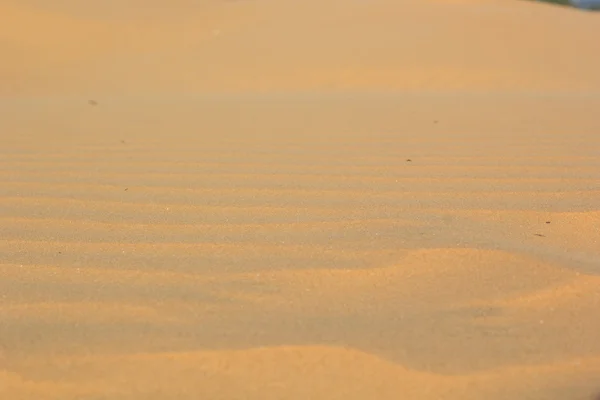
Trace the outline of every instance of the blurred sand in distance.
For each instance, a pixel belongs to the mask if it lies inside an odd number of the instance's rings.
[[[424,399],[592,399],[600,393],[600,121],[599,15],[527,1],[473,0],[342,0],[148,1],[3,0],[0,4],[0,277],[0,399]]]

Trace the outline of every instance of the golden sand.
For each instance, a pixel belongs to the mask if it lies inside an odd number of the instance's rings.
[[[598,15],[531,2],[489,0],[259,1],[5,1],[0,2],[0,142],[0,399],[252,399],[473,399],[590,399],[600,392],[600,235],[600,64]]]

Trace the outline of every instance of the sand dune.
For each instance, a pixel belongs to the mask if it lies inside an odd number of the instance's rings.
[[[3,51],[7,56],[0,72],[3,78],[0,93],[21,95],[67,94],[146,93],[215,91],[360,90],[534,90],[599,91],[596,16],[576,10],[558,9],[528,2],[482,1],[473,2],[405,1],[378,0],[370,2],[333,0],[319,1],[178,1],[166,6],[164,2],[110,1],[84,6],[75,1],[54,3],[4,0],[0,9],[7,22],[0,29]],[[549,53],[556,60],[546,62]]]
[[[13,399],[518,399],[591,399],[600,392],[600,319],[600,177],[599,94],[598,15],[526,1],[473,0],[279,1],[61,1],[1,1],[0,48],[0,312],[0,398]]]

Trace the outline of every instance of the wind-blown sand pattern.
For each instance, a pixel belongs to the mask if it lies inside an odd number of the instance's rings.
[[[599,19],[596,14],[520,1],[200,1],[54,2],[18,0],[1,2],[0,76],[0,399],[415,399],[591,399],[600,393],[600,89]]]

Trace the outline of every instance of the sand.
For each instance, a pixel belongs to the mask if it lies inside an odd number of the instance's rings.
[[[531,2],[498,0],[407,0],[103,1],[0,1],[0,216],[0,399],[25,399],[248,399],[461,399],[591,399],[600,393],[600,133],[599,14]]]

